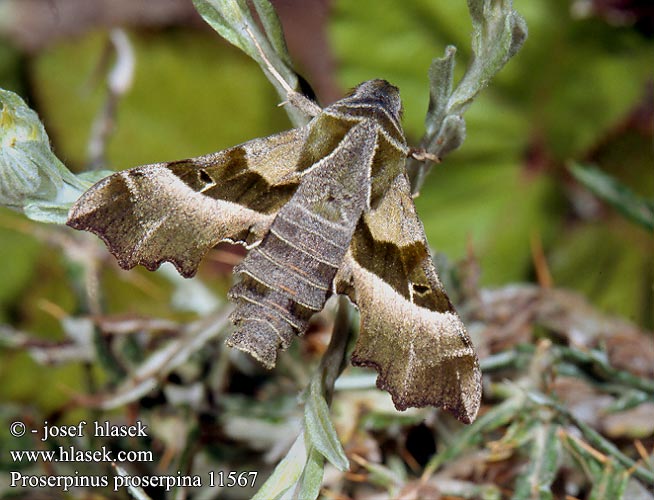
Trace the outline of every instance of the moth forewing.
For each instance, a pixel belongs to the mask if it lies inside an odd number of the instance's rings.
[[[274,219],[274,215],[297,189],[299,176],[295,171],[308,129],[299,128],[251,141],[223,151],[191,159],[141,166],[114,174],[98,182],[80,197],[70,210],[67,224],[73,228],[92,232],[101,237],[124,270],[140,264],[153,271],[164,261],[171,261],[185,278],[194,275],[203,256],[220,241],[228,241],[252,246],[262,239]]]

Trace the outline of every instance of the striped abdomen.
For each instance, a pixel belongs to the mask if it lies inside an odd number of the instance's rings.
[[[377,126],[368,122],[355,124],[331,153],[317,162],[306,172],[294,196],[279,212],[262,242],[251,251],[235,271],[242,280],[231,289],[230,295],[237,303],[231,319],[238,327],[227,343],[250,353],[269,368],[274,367],[278,350],[287,348],[295,334],[300,335],[306,331],[310,317],[322,309],[331,291],[334,278],[349,246],[358,220],[369,202],[370,190],[370,170],[375,149]]]
[[[251,250],[246,258],[235,270],[242,280],[230,290],[230,297],[236,300],[236,308],[230,319],[238,326],[237,331],[228,342],[234,346],[249,344],[247,351],[253,353],[267,367],[274,366],[278,349],[286,349],[295,335],[301,335],[306,331],[310,317],[322,309],[331,292],[332,282],[349,245],[352,232],[349,225],[339,225],[312,212],[298,202],[292,200],[279,213],[266,237],[259,246]]]

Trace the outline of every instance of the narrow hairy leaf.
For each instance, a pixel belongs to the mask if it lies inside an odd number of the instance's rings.
[[[526,500],[536,498],[547,500],[552,499],[551,485],[555,478],[558,468],[558,459],[561,451],[560,442],[557,436],[558,426],[549,424],[536,426],[533,431],[529,455],[530,459],[528,467],[518,478],[513,500]]]
[[[254,496],[252,500],[275,500],[280,498],[291,488],[297,483],[301,476],[308,458],[307,449],[304,436],[304,431],[298,437],[284,458],[276,467],[272,474]]]
[[[570,164],[569,169],[575,178],[600,198],[610,204],[626,217],[632,221],[650,230],[654,230],[654,200],[649,200],[642,198],[616,179],[596,168],[579,164]]]
[[[360,464],[368,471],[369,475],[368,479],[370,483],[385,489],[390,493],[396,491],[400,486],[406,482],[406,478],[390,468],[384,465],[371,462],[366,460]]]
[[[594,429],[567,409],[558,403],[552,400],[543,394],[539,394],[534,401],[538,404],[546,404],[553,408],[572,422],[579,430],[586,441],[593,447],[602,453],[612,457],[620,466],[629,471],[636,477],[649,484],[654,485],[654,473],[646,467],[640,465],[634,460],[625,454],[612,442],[607,439]],[[580,446],[577,442],[578,438],[572,437],[567,441],[576,446]],[[580,447],[584,450],[582,454],[588,454],[591,459],[595,455],[589,454],[585,447]],[[533,398],[534,394],[528,393],[529,397]]]
[[[451,96],[450,107],[451,112],[462,113],[480,91],[488,84],[491,79],[521,47],[527,36],[527,29],[525,21],[513,8],[510,0],[495,1],[489,0],[469,0],[468,4],[473,26],[472,46],[473,52],[473,60],[461,81]]]
[[[459,147],[465,139],[466,133],[465,122],[461,116],[449,113],[449,106],[452,90],[456,48],[452,46],[448,46],[443,57],[434,59],[429,69],[430,97],[428,110],[425,121],[425,133],[421,146],[430,153],[440,158]],[[429,164],[414,163],[412,167],[417,167],[411,179],[412,192],[416,192],[423,182],[429,170]]]
[[[278,16],[272,4],[267,0],[254,0],[254,5],[266,33],[268,39],[278,57],[288,66],[292,68],[292,62],[288,51],[281,24]]]
[[[332,423],[328,405],[324,398],[320,389],[320,383],[315,377],[310,386],[309,394],[305,404],[305,424],[308,437],[308,442],[314,446],[325,458],[341,471],[349,470],[349,463]]]
[[[562,442],[574,460],[578,462],[589,477],[590,481],[593,486],[591,491],[588,496],[589,500],[598,500],[610,498],[624,498],[623,494],[627,486],[633,470],[627,470],[617,462],[613,456],[608,455],[600,461],[597,454],[593,453],[591,448],[578,437],[566,434],[562,434],[563,438]]]
[[[307,461],[301,477],[298,483],[295,494],[295,498],[302,499],[311,499],[318,498],[323,478],[325,457],[317,450],[313,447],[309,453]]]
[[[478,440],[482,433],[491,431],[506,424],[514,419],[516,415],[523,409],[524,403],[524,397],[517,392],[500,404],[494,407],[482,415],[472,424],[460,433],[456,442],[434,456],[426,465],[424,474],[427,475],[431,474],[435,471],[443,464],[460,456],[466,448],[473,445]]]
[[[452,90],[455,61],[456,47],[452,46],[448,46],[443,57],[433,59],[429,69],[430,99],[425,122],[426,134],[430,135],[434,135],[439,132],[433,128],[443,123],[445,117],[448,103]]]
[[[610,498],[620,499],[625,498],[624,493],[630,478],[630,472],[626,470],[609,458],[601,467],[601,473],[597,474],[592,482],[593,487],[589,495],[589,500],[602,500]]]

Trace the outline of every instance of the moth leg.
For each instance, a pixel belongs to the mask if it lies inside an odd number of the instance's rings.
[[[412,158],[418,161],[430,161],[436,163],[440,163],[440,157],[437,155],[429,152],[423,148],[410,148],[408,152],[407,157]]]
[[[302,94],[293,89],[280,74],[268,58],[258,41],[256,37],[249,27],[244,26],[245,31],[247,32],[258,51],[260,56],[265,64],[267,69],[284,90],[287,95],[287,101],[281,103],[282,106],[287,102],[291,104],[308,116],[313,117],[317,116],[322,110],[318,105]]]

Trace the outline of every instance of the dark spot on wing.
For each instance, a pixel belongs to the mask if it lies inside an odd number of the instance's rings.
[[[413,288],[414,292],[421,295],[426,293],[430,291],[432,289],[427,285],[420,284],[416,283],[413,283]]]
[[[212,178],[204,169],[199,169],[198,174],[200,181],[206,184],[213,184],[213,181],[214,182]]]

